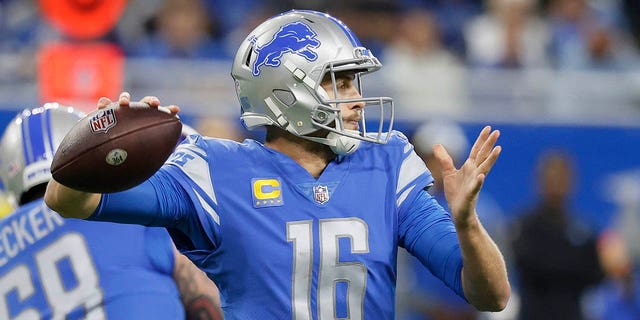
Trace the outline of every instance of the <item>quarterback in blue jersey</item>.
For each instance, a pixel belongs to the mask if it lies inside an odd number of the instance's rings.
[[[0,177],[12,200],[19,206],[17,210],[0,221],[0,319],[185,319],[185,307],[190,319],[214,319],[221,316],[215,308],[217,304],[217,292],[210,280],[186,258],[178,253],[165,229],[122,224],[65,219],[47,207],[42,199],[47,183],[51,177],[49,169],[55,150],[66,133],[82,117],[73,108],[46,103],[43,107],[23,111],[9,124],[0,142]],[[201,317],[208,313],[213,317]]]
[[[241,119],[247,128],[267,127],[265,143],[247,139],[242,143],[193,135],[180,145],[162,168],[146,182],[126,191],[110,194],[89,194],[68,188],[53,180],[47,186],[46,203],[66,217],[167,227],[179,249],[212,278],[220,288],[222,308],[227,319],[394,319],[397,247],[404,247],[460,296],[480,310],[502,310],[510,297],[510,288],[502,255],[481,224],[475,211],[475,203],[484,180],[497,159],[501,149],[495,145],[500,133],[487,127],[480,133],[465,164],[457,170],[443,146],[435,146],[442,168],[450,215],[425,191],[433,182],[431,174],[404,135],[392,130],[393,102],[389,97],[362,97],[361,75],[381,69],[380,62],[341,21],[327,14],[313,11],[293,10],[269,19],[255,29],[242,43],[233,62],[232,74],[242,111]],[[146,97],[141,100],[156,108],[161,104],[156,97]],[[130,95],[124,92],[118,100],[122,107],[129,105]],[[110,99],[103,98],[97,103],[99,108],[110,104]],[[178,113],[178,106],[167,106],[168,111]],[[143,203],[135,199],[150,199]]]

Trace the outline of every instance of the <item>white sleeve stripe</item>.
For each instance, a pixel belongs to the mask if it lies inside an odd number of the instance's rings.
[[[176,151],[190,151],[194,153],[195,153],[201,157],[205,158],[206,153],[203,149],[193,144],[180,144],[176,149]]]
[[[205,194],[211,197],[213,203],[217,205],[217,201],[214,190],[211,178],[208,162],[191,148],[179,148],[181,152],[191,155],[193,158],[181,165],[173,162],[168,162],[178,167],[182,171],[205,192]]]
[[[205,210],[213,219],[218,225],[220,225],[220,221],[219,216],[215,210],[204,200],[196,190],[192,191],[196,194],[201,205]]]
[[[412,148],[412,145],[410,144],[405,144],[403,151],[405,153],[409,152]]]
[[[398,198],[396,202],[397,207],[399,208],[406,199],[411,191],[416,187],[414,185],[403,192],[402,193]]]
[[[399,193],[417,178],[421,175],[425,173],[427,169],[422,159],[418,155],[413,152],[411,152],[404,160],[400,168],[399,176],[397,185],[396,194]]]

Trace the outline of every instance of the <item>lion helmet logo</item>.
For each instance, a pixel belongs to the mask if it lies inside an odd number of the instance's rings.
[[[252,74],[256,76],[260,75],[260,68],[264,65],[275,67],[280,66],[281,62],[280,58],[286,53],[293,53],[303,57],[309,61],[315,61],[318,57],[317,53],[311,49],[319,47],[321,43],[317,38],[317,33],[312,30],[309,26],[302,22],[297,21],[282,26],[279,31],[274,34],[273,39],[264,45],[255,49],[257,55]]]

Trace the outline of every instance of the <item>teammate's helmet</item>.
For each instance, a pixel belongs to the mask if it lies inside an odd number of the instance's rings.
[[[51,178],[50,167],[55,151],[66,134],[77,121],[83,117],[82,113],[70,107],[61,106],[56,103],[47,103],[43,107],[32,109],[25,109],[12,120],[6,129],[0,141],[0,176],[11,202],[15,205],[20,204],[22,195],[35,186],[48,182]]]
[[[367,49],[362,46],[357,38],[343,22],[325,13],[307,10],[292,10],[271,18],[252,31],[241,45],[235,56],[232,72],[242,110],[241,120],[248,129],[266,125],[277,126],[295,135],[328,145],[338,154],[347,154],[353,152],[361,140],[377,143],[386,143],[393,124],[393,100],[387,97],[372,97],[356,99],[331,99],[320,85],[326,74],[333,80],[334,97],[338,97],[334,73],[345,71],[355,72],[357,85],[362,95],[360,75],[376,71],[382,66],[378,59]],[[344,130],[339,103],[364,102],[366,106],[363,110],[359,131]],[[374,114],[378,115],[374,120],[377,130],[368,134],[364,114],[371,106],[380,108]],[[322,138],[307,136],[321,129],[329,130],[330,134]]]

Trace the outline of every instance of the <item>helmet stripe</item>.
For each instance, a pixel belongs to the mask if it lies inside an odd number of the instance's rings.
[[[22,143],[25,165],[32,162],[32,156],[30,139],[29,124],[29,116],[31,111],[24,111],[19,120],[20,122],[20,126],[22,137]],[[25,112],[29,112],[30,113],[25,113]]]
[[[45,152],[45,143],[43,135],[43,124],[47,123],[43,120],[43,113],[33,109],[29,116],[23,116],[23,137],[26,159],[25,166],[38,161]]]
[[[296,11],[309,13],[323,16],[329,19],[341,28],[354,47],[360,47],[362,46],[358,38],[357,37],[344,22],[328,14],[312,10],[296,10]]]
[[[52,109],[47,108],[45,111],[45,116],[42,123],[43,127],[43,131],[46,135],[42,137],[46,143],[45,146],[45,153],[46,151],[45,159],[53,159],[55,149],[52,132],[52,113],[53,115]]]

